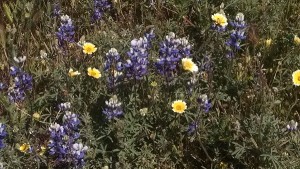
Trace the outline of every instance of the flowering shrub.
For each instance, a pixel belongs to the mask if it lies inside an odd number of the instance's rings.
[[[300,73],[299,62],[300,26],[298,22],[299,4],[295,1],[240,1],[230,0],[225,2],[204,0],[168,1],[98,0],[58,1],[18,0],[2,2],[0,9],[2,15],[0,28],[0,168],[134,168],[160,168],[164,169],[183,168],[214,168],[218,169],[241,168],[299,168],[299,97]]]

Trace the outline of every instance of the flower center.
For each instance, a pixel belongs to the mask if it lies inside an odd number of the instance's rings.
[[[181,110],[182,108],[182,106],[181,105],[177,105],[176,108],[176,110]]]

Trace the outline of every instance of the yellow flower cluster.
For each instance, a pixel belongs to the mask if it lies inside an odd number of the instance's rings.
[[[181,114],[184,113],[184,112],[187,108],[187,106],[185,102],[181,100],[177,100],[172,103],[172,108],[173,112]]]
[[[182,61],[183,69],[191,72],[198,72],[198,66],[193,62],[191,58],[183,58]]]
[[[295,86],[300,86],[300,70],[295,70],[297,71],[293,72],[292,76],[293,82]]]
[[[88,75],[93,77],[97,79],[101,77],[101,74],[99,70],[98,69],[89,67],[88,70]]]
[[[300,39],[296,34],[294,37],[294,42],[296,45],[300,45]]]
[[[83,53],[91,55],[92,54],[95,52],[96,52],[97,49],[94,44],[90,43],[84,43],[83,46]]]
[[[31,148],[30,144],[26,143],[23,143],[19,148],[20,151],[24,153],[25,153],[29,152]]]
[[[216,25],[220,25],[220,26],[224,27],[228,25],[227,19],[225,15],[220,13],[217,13],[211,16],[211,17],[213,21],[214,21]]]

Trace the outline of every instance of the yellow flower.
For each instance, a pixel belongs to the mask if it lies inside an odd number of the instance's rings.
[[[266,47],[269,47],[272,43],[272,39],[267,39],[265,42]]]
[[[216,24],[221,26],[224,27],[228,25],[227,19],[225,15],[220,13],[217,13],[211,16],[212,19],[215,23]]]
[[[220,168],[223,169],[227,169],[228,168],[228,164],[223,162],[220,163]]]
[[[44,154],[46,151],[46,147],[45,146],[41,146],[40,149],[39,154],[40,156],[44,155]]]
[[[33,115],[33,117],[35,120],[39,120],[41,115],[40,114],[39,112],[35,112]]]
[[[93,77],[97,79],[101,77],[101,74],[99,70],[98,69],[89,67],[88,70],[88,75]]]
[[[68,74],[70,77],[76,76],[81,74],[77,71],[75,71],[71,68],[70,67]]]
[[[299,86],[300,86],[300,70],[295,70],[297,71],[293,72],[292,77],[293,77],[293,81],[294,85]]]
[[[300,39],[296,34],[294,37],[294,42],[296,45],[300,45]]]
[[[156,81],[154,81],[149,84],[153,87],[156,87],[158,85]]]
[[[24,153],[28,152],[29,151],[31,147],[30,148],[30,144],[26,143],[25,143],[23,144],[19,147],[19,150]]]
[[[187,110],[187,106],[185,102],[181,100],[177,100],[172,103],[173,112],[180,113],[180,114],[184,112],[185,110],[186,108]]]
[[[197,72],[198,70],[198,66],[193,62],[191,58],[183,58],[182,61],[183,69],[191,72]]]
[[[83,46],[83,53],[88,54],[93,54],[97,49],[94,44],[90,43],[84,43]]]

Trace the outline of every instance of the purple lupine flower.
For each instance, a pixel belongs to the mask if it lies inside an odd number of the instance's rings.
[[[58,165],[61,164],[68,163],[72,162],[75,168],[81,168],[84,163],[83,164],[83,160],[84,154],[86,149],[79,149],[76,151],[82,151],[83,155],[79,153],[79,156],[75,155],[74,154],[74,148],[75,142],[79,139],[80,135],[78,129],[78,127],[80,123],[80,121],[77,114],[68,111],[71,107],[69,102],[67,102],[59,105],[61,111],[64,111],[63,121],[62,125],[55,123],[53,124],[49,127],[50,137],[48,145],[49,150],[49,154],[55,157],[56,161]]]
[[[94,22],[101,19],[102,17],[104,12],[111,7],[111,3],[107,0],[94,0],[94,12],[92,18],[92,19]]]
[[[149,61],[148,60],[148,50],[150,49],[151,45],[151,41],[155,36],[153,30],[153,29],[149,32],[151,33],[146,33],[144,37],[142,38],[137,39],[133,39],[131,42],[131,47],[129,51],[127,53],[128,57],[129,57],[124,64],[125,72],[127,77],[139,80],[143,78],[147,73],[147,69]]]
[[[58,39],[58,44],[60,47],[64,47],[64,44],[65,46],[67,42],[71,42],[70,43],[74,42],[74,35],[75,33],[73,23],[71,19],[68,15],[62,15],[61,18],[61,25],[56,33],[56,35]]]
[[[293,120],[292,119],[289,123],[288,125],[287,123],[287,128],[289,131],[293,131],[297,130],[298,124],[299,123]]]
[[[4,148],[5,146],[4,142],[4,138],[7,136],[6,127],[3,123],[0,123],[0,149]]]
[[[0,82],[0,91],[5,89],[6,87],[6,85],[4,83]]]
[[[238,13],[234,21],[230,22],[230,25],[235,29],[233,29],[229,39],[226,42],[227,47],[228,45],[228,50],[226,56],[228,58],[233,58],[235,53],[241,49],[241,44],[242,40],[246,39],[245,31],[246,25],[244,20],[244,16],[243,13]]]
[[[52,124],[49,128],[50,134],[49,145],[48,143],[49,153],[50,155],[54,155],[57,156],[57,160],[59,161],[63,161],[66,158],[67,154],[67,146],[65,140],[64,142],[65,131],[64,127],[56,123],[54,124]]]
[[[201,110],[202,110],[207,113],[208,113],[210,109],[212,106],[210,101],[209,100],[207,95],[205,94],[204,94],[200,96],[197,100],[199,104]]]
[[[59,110],[61,111],[65,111],[70,110],[71,106],[71,103],[70,102],[66,102],[64,103],[60,103],[58,106]]]
[[[193,121],[193,122],[189,124],[187,131],[187,132],[190,136],[192,134],[197,130],[198,126],[197,122],[195,121]]]
[[[121,105],[122,105],[120,101],[119,103],[117,96],[115,95],[112,97],[107,101],[105,101],[106,107],[103,111],[103,114],[105,114],[107,118],[108,119],[110,120],[116,117],[118,117],[122,115],[123,113],[123,109],[122,111]]]
[[[50,14],[54,17],[56,17],[60,16],[61,12],[60,5],[58,3],[54,3],[53,8],[52,14]]]
[[[88,149],[88,147],[87,146],[83,146],[83,144],[81,143],[76,143],[72,145],[72,152],[74,165],[77,166],[82,167],[84,164],[84,157]]]
[[[179,64],[180,60],[184,57],[189,57],[191,53],[190,52],[191,45],[189,44],[187,39],[185,38],[176,38],[176,37],[175,33],[171,32],[166,36],[166,37],[164,41],[160,44],[159,55],[159,59],[158,57],[156,64],[155,62],[155,66],[158,72],[168,78],[172,78],[173,74],[175,74],[179,66]]]
[[[117,86],[118,82],[122,79],[123,71],[124,67],[122,61],[118,52],[115,48],[111,48],[107,54],[106,55],[106,60],[104,65],[104,71],[108,72],[108,78],[107,76],[108,86],[111,88],[113,88]]]
[[[64,117],[63,115],[64,126],[73,131],[77,130],[78,128],[79,123],[80,125],[80,120],[78,119],[77,114],[73,113],[69,111],[66,111]]]
[[[14,84],[8,89],[8,97],[10,102],[14,102],[23,101],[25,98],[25,92],[32,89],[32,77],[28,74],[24,72],[19,68],[14,66],[13,65],[10,69],[10,75],[14,78],[13,80]]]

